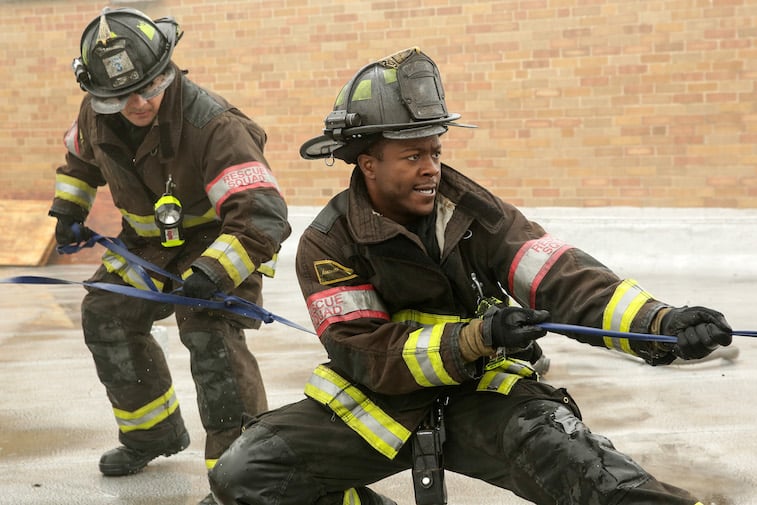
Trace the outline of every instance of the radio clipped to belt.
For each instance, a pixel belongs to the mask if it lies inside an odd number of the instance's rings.
[[[182,224],[183,216],[181,203],[172,193],[175,185],[170,174],[166,184],[165,193],[157,201],[154,206],[154,211],[155,221],[160,231],[161,243],[164,247],[175,247],[184,244],[184,238]]]
[[[443,445],[446,439],[446,431],[444,423],[444,408],[448,401],[448,397],[436,399],[427,420],[421,424],[415,433],[412,444],[413,463],[412,472],[416,505],[447,505],[447,492],[444,477]]]

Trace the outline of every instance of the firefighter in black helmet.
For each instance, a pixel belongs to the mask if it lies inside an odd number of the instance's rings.
[[[391,504],[365,486],[399,472],[412,469],[417,504],[445,504],[444,469],[477,478],[538,504],[612,505],[694,505],[698,501],[685,491],[659,481],[584,425],[577,405],[566,390],[547,384],[521,355],[546,332],[540,324],[548,320],[609,330],[677,335],[677,344],[567,334],[592,346],[607,347],[643,358],[649,364],[667,364],[677,357],[698,358],[731,341],[731,329],[722,314],[704,307],[673,307],[652,297],[633,280],[624,280],[584,252],[548,234],[513,207],[442,161],[442,137],[459,116],[448,112],[436,64],[418,49],[410,49],[365,66],[342,90],[320,136],[304,144],[300,153],[307,158],[339,158],[356,165],[348,189],[336,195],[301,236],[296,259],[298,279],[315,329],[330,359],[315,369],[305,388],[306,399],[254,418],[210,473],[211,489],[223,505]]]
[[[163,74],[162,84],[149,90],[154,96],[168,87],[175,77],[175,70],[169,65],[173,51],[182,34],[176,21],[171,18],[151,19],[139,11],[127,8],[113,9],[106,8],[99,16],[91,21],[84,31],[80,43],[81,56],[74,59],[72,65],[76,79],[83,90],[89,92],[92,97],[92,108],[100,114],[113,114],[122,110],[130,94],[142,88]]]
[[[60,246],[78,242],[88,234],[83,224],[92,207],[97,188],[106,184],[123,218],[119,238],[131,253],[185,280],[180,284],[155,273],[151,278],[121,255],[108,250],[91,280],[170,292],[179,289],[188,297],[207,299],[221,292],[260,302],[263,276],[272,276],[281,242],[290,234],[286,205],[263,153],[266,131],[223,98],[192,83],[170,59],[182,33],[172,18],[153,19],[132,8],[105,9],[86,26],[81,39],[80,54],[72,63],[75,79],[85,92],[76,121],[65,136],[66,163],[57,170],[55,196],[49,213],[57,219],[56,240]],[[104,453],[98,467],[107,477],[136,473],[159,455],[169,456],[186,448],[190,442],[163,352],[151,334],[152,323],[175,312],[180,339],[189,350],[200,415],[205,432],[205,464],[208,470],[240,431],[242,413],[256,413],[267,409],[265,390],[257,363],[246,344],[244,330],[258,328],[261,322],[234,315],[148,301],[101,290],[89,290],[82,303],[82,326],[86,343],[93,356],[99,379],[106,389],[119,430],[121,446]],[[199,503],[209,505],[215,502],[210,494]]]

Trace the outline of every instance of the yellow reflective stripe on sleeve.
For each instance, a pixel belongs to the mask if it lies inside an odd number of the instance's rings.
[[[217,463],[218,459],[206,459],[205,461],[205,465],[207,470],[210,470],[215,467],[216,463]]]
[[[445,371],[443,360],[440,354],[441,340],[445,324],[461,322],[469,320],[455,316],[426,313],[414,310],[402,310],[392,315],[392,322],[414,322],[424,326],[410,334],[403,348],[403,359],[417,383],[424,387],[459,384]]]
[[[361,505],[361,501],[356,489],[355,488],[351,488],[344,491],[343,500],[342,505]]]
[[[239,241],[235,236],[227,234],[221,234],[202,254],[202,256],[213,258],[219,262],[236,286],[240,285],[250,274],[255,271],[255,266],[247,252]]]
[[[445,370],[443,360],[440,353],[442,335],[445,323],[423,327],[410,333],[403,347],[403,358],[415,380],[421,386],[428,387],[446,385],[456,385],[460,383],[454,380]]]
[[[392,322],[406,322],[411,321],[416,322],[422,325],[432,325],[442,323],[448,323],[465,322],[471,319],[463,318],[453,315],[444,315],[420,312],[420,311],[406,309],[397,312],[392,315]]]
[[[128,284],[139,289],[150,291],[151,287],[146,282],[137,269],[128,262],[122,256],[107,250],[102,257],[102,262],[108,272],[117,274]],[[159,291],[162,291],[164,284],[153,277],[149,277]]]
[[[628,332],[635,317],[643,306],[652,296],[631,279],[626,279],[617,287],[610,301],[605,309],[603,317],[603,329]],[[630,339],[605,336],[604,341],[606,347],[634,355],[636,354],[630,348]]]
[[[97,189],[82,180],[63,174],[56,174],[55,190],[54,197],[71,202],[89,211],[94,203]]]
[[[167,392],[144,406],[134,411],[127,411],[115,408],[113,410],[118,425],[121,432],[125,433],[137,430],[148,430],[167,418],[172,413],[177,409],[179,405],[172,385]]]
[[[275,276],[277,261],[278,263],[278,253],[276,253],[270,260],[263,263],[257,268],[257,271],[270,278],[272,278]]]
[[[377,451],[392,460],[410,436],[411,432],[384,412],[379,406],[374,403],[358,388],[351,384],[334,371],[320,364],[314,371],[305,387],[305,394],[314,400],[328,407]]]

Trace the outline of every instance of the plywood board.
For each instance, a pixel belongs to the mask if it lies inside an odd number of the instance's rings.
[[[51,200],[26,200],[0,199],[0,246],[0,265],[7,266],[36,266],[45,264],[55,246],[54,233],[56,221],[47,214],[51,204]]]

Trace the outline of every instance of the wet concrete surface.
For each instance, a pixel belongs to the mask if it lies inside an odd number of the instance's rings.
[[[166,329],[165,350],[192,443],[188,449],[170,458],[157,458],[141,473],[128,477],[108,478],[100,475],[97,465],[100,455],[117,444],[117,432],[110,408],[81,335],[79,305],[85,289],[78,285],[40,286],[6,284],[0,294],[0,505],[193,505],[208,492],[203,456],[203,434],[196,408],[194,387],[189,371],[189,354],[179,341],[174,320],[168,319],[157,323]],[[696,363],[654,368],[618,354],[592,348],[550,334],[541,341],[552,364],[545,380],[568,389],[576,399],[591,430],[606,436],[658,478],[692,491],[707,505],[757,505],[757,407],[752,402],[757,391],[757,339],[736,336],[729,357]],[[656,297],[677,305],[706,305],[724,311],[735,329],[757,329],[754,301],[757,297],[757,276],[733,263],[731,270],[721,265],[718,275],[708,276],[699,271],[677,271],[672,276],[654,269],[633,276]],[[314,366],[326,358],[315,336],[275,323],[247,333],[249,346],[258,358],[266,383],[270,406],[276,407],[302,398],[303,386]],[[265,308],[305,326],[310,326],[293,270],[296,234],[282,251],[278,277],[265,283]],[[447,472],[448,501],[451,505],[526,504],[511,493]],[[61,265],[36,268],[0,268],[0,278],[22,275],[36,275],[83,281],[94,269],[95,265]],[[373,488],[392,497],[401,505],[415,504],[409,473],[403,473],[375,484]]]

